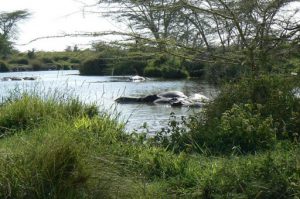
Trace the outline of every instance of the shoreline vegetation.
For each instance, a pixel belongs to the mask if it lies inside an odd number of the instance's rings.
[[[102,112],[94,105],[87,105],[72,97],[65,98],[58,95],[43,98],[31,93],[12,93],[0,106],[0,198],[7,198],[201,198],[296,198],[300,196],[300,158],[299,153],[300,101],[295,88],[300,88],[298,77],[262,76],[258,79],[244,79],[237,83],[225,84],[218,97],[204,108],[203,116],[195,115],[184,118],[180,121],[174,119],[176,115],[171,115],[169,126],[150,138],[145,134],[125,133],[123,125],[117,123],[113,117]]]
[[[233,64],[226,64],[217,62],[213,63],[207,63],[195,60],[191,61],[166,54],[159,54],[155,53],[151,56],[145,55],[133,56],[129,49],[121,49],[115,46],[106,44],[99,44],[95,47],[90,49],[82,50],[77,49],[76,51],[69,50],[64,52],[36,52],[33,50],[26,53],[15,53],[0,61],[0,72],[27,71],[60,70],[79,70],[80,75],[107,75],[111,76],[126,75],[138,75],[148,77],[155,77],[167,79],[194,78],[207,79],[209,82],[218,84],[230,81],[236,81],[251,76],[252,71],[245,66]],[[297,56],[293,56],[285,63],[274,64],[271,68],[260,68],[260,74],[283,74],[296,76],[300,74],[300,61]]]

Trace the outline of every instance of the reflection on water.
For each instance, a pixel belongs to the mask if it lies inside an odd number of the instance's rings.
[[[74,71],[48,71],[30,72],[8,73],[0,73],[0,80],[4,77],[39,77],[39,80],[35,81],[0,81],[0,97],[2,98],[8,95],[8,90],[14,89],[17,86],[22,89],[36,89],[46,93],[50,89],[54,90],[56,89],[66,93],[67,91],[79,96],[85,103],[96,102],[101,108],[112,111],[112,110],[120,113],[120,120],[127,121],[126,127],[128,130],[139,129],[146,121],[150,131],[152,132],[166,125],[171,112],[173,112],[178,116],[184,116],[200,109],[190,109],[186,107],[174,108],[169,105],[164,104],[160,105],[138,104],[117,104],[113,101],[120,96],[130,96],[139,97],[151,94],[155,94],[166,91],[173,91],[175,90],[184,92],[188,96],[195,93],[199,93],[211,98],[215,96],[217,92],[215,87],[205,82],[186,80],[170,80],[148,79],[144,82],[130,82],[128,77],[92,76],[79,76],[78,71],[72,70]]]

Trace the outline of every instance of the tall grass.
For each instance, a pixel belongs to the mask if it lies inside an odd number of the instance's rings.
[[[28,94],[17,94],[3,102],[0,108],[0,118],[3,136],[0,140],[0,198],[163,198],[296,198],[300,196],[300,169],[299,145],[289,141],[282,141],[274,143],[271,150],[267,149],[256,152],[258,153],[240,155],[236,153],[215,156],[208,154],[201,154],[179,148],[174,152],[164,145],[158,142],[125,133],[122,125],[118,124],[110,115],[100,114],[93,105],[85,105],[75,98],[67,97],[50,97],[44,98]],[[179,135],[173,139],[180,139]]]

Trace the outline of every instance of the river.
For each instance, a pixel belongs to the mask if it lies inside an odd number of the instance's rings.
[[[22,90],[34,90],[42,93],[54,92],[58,91],[64,93],[70,93],[78,97],[86,103],[97,103],[101,110],[106,110],[113,114],[119,114],[119,120],[126,123],[126,129],[129,131],[141,131],[144,124],[146,122],[150,133],[153,133],[157,130],[166,126],[170,115],[173,111],[178,118],[192,113],[202,111],[199,108],[195,109],[184,107],[178,107],[174,108],[169,105],[130,104],[117,104],[113,101],[120,96],[132,96],[139,97],[151,94],[155,94],[166,91],[173,91],[175,90],[184,92],[188,96],[198,92],[212,99],[217,93],[217,89],[213,86],[204,81],[188,80],[173,80],[149,79],[143,82],[128,82],[129,77],[107,76],[80,76],[77,70],[62,71],[48,71],[26,72],[20,72],[0,73],[0,80],[4,77],[40,77],[35,81],[0,81],[0,95],[1,99],[5,98],[8,94],[10,90],[18,88]]]

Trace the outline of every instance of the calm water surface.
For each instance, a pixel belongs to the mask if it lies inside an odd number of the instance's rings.
[[[75,70],[70,71],[53,71],[23,72],[0,73],[0,79],[4,77],[39,77],[39,80],[35,81],[0,81],[0,97],[3,98],[8,95],[8,91],[16,88],[16,87],[29,90],[34,89],[47,93],[50,90],[57,90],[74,94],[79,96],[81,100],[87,103],[96,102],[100,108],[116,113],[120,113],[120,120],[127,123],[126,127],[128,131],[135,130],[140,130],[145,121],[151,133],[167,124],[170,113],[174,112],[178,117],[185,116],[194,112],[201,111],[200,109],[192,109],[184,107],[178,108],[174,108],[169,105],[128,104],[117,104],[113,101],[120,96],[132,96],[139,97],[151,94],[155,94],[166,91],[173,91],[175,90],[184,92],[188,96],[195,93],[199,93],[211,98],[216,96],[217,90],[215,87],[205,82],[186,80],[176,80],[164,81],[157,79],[150,79],[144,82],[127,82],[128,77],[94,76],[79,76],[79,72]]]

